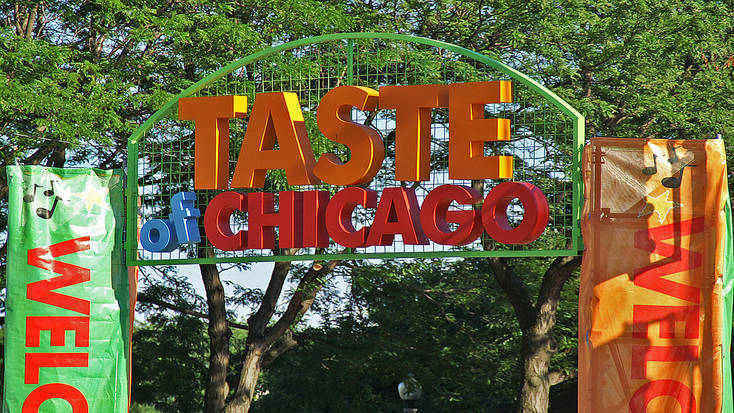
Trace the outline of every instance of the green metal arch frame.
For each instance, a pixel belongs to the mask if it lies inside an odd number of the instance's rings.
[[[271,55],[303,46],[341,40],[360,39],[387,39],[442,48],[485,64],[503,73],[527,86],[574,120],[573,127],[576,141],[574,148],[573,195],[573,221],[577,225],[582,205],[582,188],[580,168],[581,160],[581,151],[585,135],[585,120],[582,114],[548,88],[521,72],[501,62],[480,53],[446,42],[411,35],[375,32],[351,32],[316,36],[289,42],[262,50],[230,63],[183,90],[167,102],[134,131],[128,141],[128,176],[137,176],[138,142],[156,123],[176,109],[179,98],[190,96],[237,69]],[[127,203],[127,234],[137,234],[137,184],[133,185],[128,184],[126,189]],[[568,250],[548,251],[544,256],[577,255],[581,248],[580,228],[574,224],[572,239],[573,246]],[[128,236],[126,240],[127,260],[130,266],[138,263],[136,251],[137,245],[132,240],[137,238]],[[416,254],[378,254],[374,257],[369,257],[370,254],[362,254],[366,258],[397,257],[410,256]],[[510,256],[532,256],[531,251],[514,251]],[[307,259],[328,258],[320,256],[302,256],[297,259]],[[297,257],[287,257],[286,260],[293,260]],[[251,261],[243,257],[239,261]]]

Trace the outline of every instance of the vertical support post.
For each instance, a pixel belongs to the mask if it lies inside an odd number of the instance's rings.
[[[354,85],[354,75],[353,71],[354,61],[354,43],[353,39],[347,39],[347,56],[346,85]]]
[[[572,249],[576,251],[583,251],[583,242],[580,229],[580,217],[584,202],[583,195],[582,158],[581,160],[583,147],[585,139],[585,118],[581,115],[577,115],[574,120],[573,131],[575,140],[574,144],[573,159],[573,171],[572,175],[573,185],[573,198],[572,203],[573,207],[572,216]]]
[[[125,259],[128,266],[133,266],[137,260],[137,245],[138,239],[137,235],[138,227],[138,212],[137,208],[138,204],[138,142],[131,139],[127,146],[128,156],[127,167],[126,204],[126,230],[125,247],[126,255]]]

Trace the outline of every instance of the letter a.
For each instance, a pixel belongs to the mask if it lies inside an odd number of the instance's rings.
[[[297,95],[289,92],[270,92],[257,94],[237,163],[231,186],[233,188],[262,188],[265,182],[266,172],[272,169],[284,169],[289,185],[306,185],[315,184],[319,182],[312,172],[315,162]],[[280,148],[275,150],[276,137]]]

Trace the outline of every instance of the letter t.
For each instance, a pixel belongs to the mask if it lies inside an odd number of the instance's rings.
[[[179,108],[178,113],[179,119],[195,121],[195,174],[194,185],[195,189],[226,189],[228,184],[229,170],[229,119],[244,117],[247,110],[246,96],[231,95],[228,96],[188,97],[179,99]]]

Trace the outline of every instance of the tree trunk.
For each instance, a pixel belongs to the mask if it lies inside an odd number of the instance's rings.
[[[520,395],[520,413],[547,413],[549,405],[549,391],[551,386],[549,370],[552,351],[550,329],[536,326],[529,331],[523,332],[522,349],[524,376],[523,385]]]
[[[246,350],[238,386],[238,391],[234,398],[226,405],[226,413],[248,413],[253,400],[256,387],[262,367],[262,363],[263,351],[261,345],[253,343],[247,343]]]
[[[210,413],[221,413],[224,409],[229,389],[227,378],[230,356],[229,348],[231,332],[226,318],[225,297],[223,286],[219,277],[219,272],[215,264],[200,264],[202,278],[206,291],[209,316],[208,327],[208,333],[210,340],[210,349],[208,381],[205,393],[205,412]]]
[[[47,164],[47,166],[54,167],[63,167],[66,161],[66,145],[61,145],[55,147],[49,157]]]
[[[523,385],[520,391],[518,413],[547,413],[549,406],[549,393],[550,387],[565,380],[566,374],[550,370],[550,362],[554,349],[552,333],[555,323],[561,292],[565,283],[582,262],[579,256],[556,258],[544,273],[535,306],[531,301],[529,291],[519,275],[514,272],[509,260],[501,258],[491,258],[487,259],[493,275],[512,305],[522,333],[522,342],[521,361],[523,368]]]
[[[255,390],[262,368],[297,344],[289,330],[308,310],[322,286],[322,279],[336,267],[339,261],[330,261],[326,263],[316,261],[300,280],[295,292],[291,298],[286,309],[277,321],[271,325],[270,321],[275,312],[277,302],[290,267],[290,262],[276,263],[267,289],[260,308],[248,320],[249,331],[245,347],[243,364],[235,394],[226,406],[225,413],[248,413],[255,396]]]

